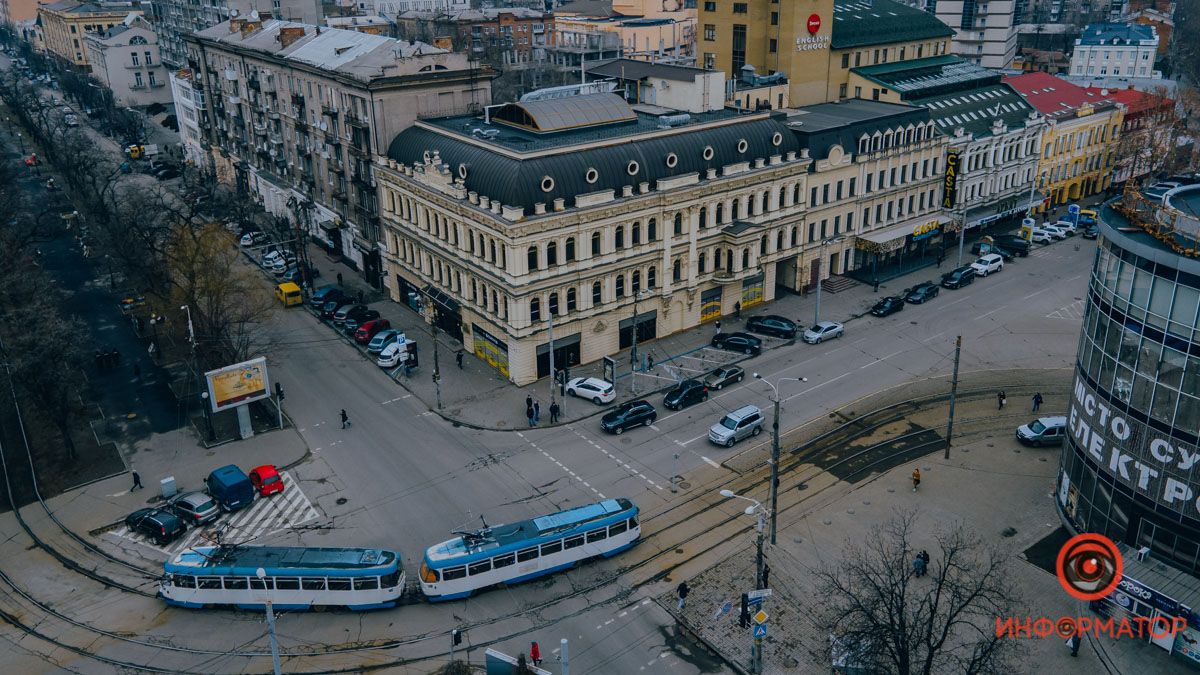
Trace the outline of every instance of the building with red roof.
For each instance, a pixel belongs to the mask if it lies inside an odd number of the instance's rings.
[[[1122,137],[1118,142],[1117,164],[1113,184],[1123,183],[1130,178],[1139,178],[1153,172],[1174,150],[1181,132],[1175,112],[1175,102],[1166,96],[1141,91],[1133,88],[1117,89],[1104,89],[1089,86],[1089,93],[1116,101],[1125,107],[1121,133]]]

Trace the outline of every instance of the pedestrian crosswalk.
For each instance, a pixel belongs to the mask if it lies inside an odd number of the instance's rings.
[[[1049,318],[1069,320],[1078,320],[1082,319],[1084,311],[1084,299],[1079,299],[1057,310],[1046,315]]]
[[[133,541],[166,554],[170,557],[193,546],[210,546],[218,541],[229,544],[257,542],[266,537],[318,519],[321,515],[289,472],[283,470],[280,474],[285,486],[284,490],[268,497],[257,497],[250,507],[234,513],[223,513],[218,519],[200,527],[190,529],[180,538],[165,546],[157,546],[153,541],[123,525],[107,534]]]

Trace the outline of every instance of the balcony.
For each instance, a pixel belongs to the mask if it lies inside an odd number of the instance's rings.
[[[712,281],[721,285],[744,281],[742,280],[763,274],[763,268],[758,266],[753,266],[737,271],[730,271],[726,269],[716,270],[713,274]]]
[[[339,201],[346,202],[348,198],[345,187],[334,187],[331,191],[332,198]]]
[[[224,76],[226,80],[231,81],[237,81],[239,76],[238,72],[232,68],[226,68],[224,71]]]
[[[354,172],[351,179],[352,183],[364,190],[374,190],[374,180],[368,175],[364,175],[357,172]]]
[[[266,114],[269,119],[274,120],[280,120],[280,112],[273,110],[268,110]]]
[[[228,105],[231,107],[237,107],[241,105],[242,100],[240,96],[235,95],[227,97]]]
[[[255,123],[253,126],[254,133],[261,136],[263,135],[267,135],[268,131],[267,125],[263,124]]]
[[[132,62],[123,64],[125,69],[139,69],[147,67],[139,62]]]
[[[153,88],[159,88],[165,86],[167,82],[155,80],[151,80],[148,85]]]
[[[326,143],[332,146],[338,146],[342,144],[342,139],[335,133],[331,131],[324,131],[324,138]]]
[[[348,152],[352,155],[365,159],[369,159],[370,154],[368,150],[354,143],[349,143],[347,146]]]
[[[282,145],[283,141],[282,137],[278,134],[271,133],[269,137],[269,142],[274,145]]]
[[[254,91],[261,91],[260,82],[258,78],[252,75],[247,81],[248,88]]]
[[[304,95],[299,93],[291,93],[291,99],[292,103],[299,107],[303,107],[305,102]]]
[[[369,125],[368,121],[365,117],[361,117],[348,112],[345,115],[345,121],[348,125],[364,129],[368,129]]]
[[[323,114],[331,117],[336,118],[339,113],[339,109],[336,105],[329,103],[322,103],[321,109]]]

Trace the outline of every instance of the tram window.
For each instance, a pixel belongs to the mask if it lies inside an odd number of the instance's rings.
[[[353,578],[353,586],[354,590],[374,590],[379,588],[379,579],[375,577],[371,577],[367,578]]]
[[[617,536],[617,535],[625,532],[628,528],[626,520],[621,522],[614,524],[609,527],[609,535],[612,536]]]
[[[468,573],[471,575],[481,574],[491,570],[491,560],[489,559],[470,564],[468,567]]]
[[[515,558],[513,553],[504,555],[493,558],[493,567],[498,568],[510,566],[514,564]]]
[[[173,575],[173,584],[178,587],[185,588],[196,588],[196,577],[189,575]]]
[[[517,562],[523,562],[535,559],[538,557],[538,548],[536,547],[522,550],[517,553]]]
[[[577,547],[582,546],[584,542],[584,538],[583,535],[579,535],[572,537],[570,537],[564,540],[564,548],[569,549]]]
[[[382,578],[382,585],[386,588],[391,588],[399,585],[400,575],[398,570],[387,575]]]
[[[269,590],[274,588],[274,577],[267,577],[263,579],[253,578],[249,578],[249,588],[255,590]]]
[[[298,590],[300,587],[300,581],[298,578],[290,577],[275,578],[275,586],[276,590]]]
[[[318,591],[325,590],[326,586],[324,578],[301,578],[301,586],[303,590],[309,590]]]
[[[630,529],[634,529],[634,528],[638,527],[638,521],[636,517],[632,517],[628,519],[628,525]]]
[[[442,575],[443,581],[446,581],[460,579],[466,577],[466,568],[461,566],[459,567],[449,568],[442,570]]]
[[[562,549],[562,541],[556,541],[541,545],[541,554],[544,556],[560,552]]]
[[[234,590],[244,590],[248,588],[247,578],[243,577],[226,577],[224,580],[224,585],[225,589]]]
[[[588,543],[592,543],[607,538],[607,529],[600,529],[594,531],[588,532],[586,536]]]
[[[351,590],[351,580],[348,578],[330,578],[328,581],[328,590],[333,591],[347,591]]]
[[[198,585],[200,589],[221,589],[222,587],[220,577],[198,577]]]

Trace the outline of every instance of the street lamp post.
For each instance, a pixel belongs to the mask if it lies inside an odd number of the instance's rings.
[[[634,308],[632,330],[631,363],[631,392],[636,394],[636,379],[633,375],[638,361],[637,342],[639,330],[638,313],[638,302],[650,292],[644,290],[640,290],[634,293]]]
[[[754,373],[753,377],[762,381],[772,388],[773,394],[772,444],[770,482],[770,540],[772,545],[776,545],[777,519],[777,506],[779,479],[778,475],[780,456],[780,445],[779,424],[781,399],[777,386],[762,378],[759,373]],[[807,382],[807,377],[797,378],[780,378],[776,381],[780,383],[790,380],[801,382]]]
[[[201,393],[202,403],[205,415],[209,442],[215,441],[215,435],[211,417],[211,412],[209,402],[209,395],[207,391],[202,391]]]
[[[763,575],[764,559],[763,555],[765,508],[762,503],[749,497],[739,495],[728,489],[724,489],[719,492],[722,497],[739,499],[751,502],[751,506],[746,507],[744,514],[757,516],[756,530],[757,534],[756,545],[756,590],[763,587],[762,581]]]
[[[265,597],[265,604],[269,633],[274,675],[281,675],[281,665],[277,638],[275,630],[275,619],[272,602],[270,598],[270,592],[265,589],[265,581],[266,573],[264,568],[257,568],[256,575],[262,583],[263,581]]]
[[[816,282],[816,299],[814,313],[814,326],[819,323],[819,319],[821,299],[821,292],[820,265],[823,261],[823,252],[826,246],[830,244],[839,243],[845,240],[846,236],[834,236],[821,241],[818,247],[818,257],[817,261],[818,267],[818,272]]]

